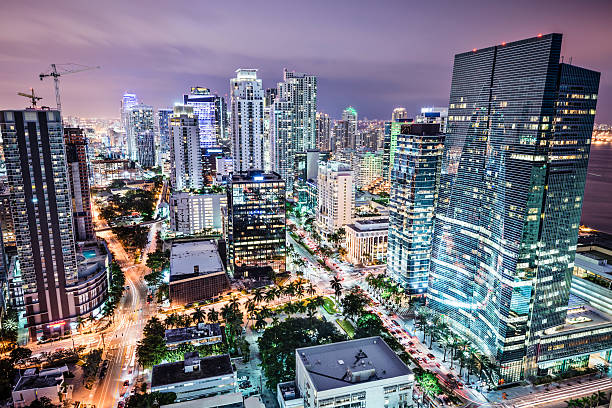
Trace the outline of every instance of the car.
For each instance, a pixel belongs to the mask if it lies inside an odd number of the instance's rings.
[[[413,347],[414,346],[414,342],[413,341],[409,341],[408,343],[410,347]]]
[[[432,359],[435,359],[435,357],[432,353],[428,353],[427,355],[430,359],[434,360]]]
[[[463,389],[464,385],[460,382],[457,382],[456,385],[458,389]]]
[[[441,367],[440,363],[437,362],[435,363],[436,367],[441,368]]]

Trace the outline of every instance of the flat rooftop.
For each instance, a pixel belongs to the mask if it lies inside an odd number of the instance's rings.
[[[19,379],[17,384],[14,389],[14,391],[18,391],[43,388],[54,387],[62,383],[63,381],[63,377],[61,373],[60,374],[44,375],[23,376]]]
[[[244,172],[240,173],[233,173],[231,180],[232,183],[242,183],[265,182],[284,182],[281,176],[277,173],[273,172],[269,173],[255,172]]]
[[[167,343],[176,343],[217,336],[221,336],[221,329],[219,323],[209,324],[200,323],[196,326],[183,328],[169,329],[165,331],[165,339]]]
[[[200,358],[197,368],[189,372],[185,372],[185,361],[162,364],[153,366],[151,386],[156,387],[172,384],[180,383],[225,375],[233,375],[233,370],[228,353],[223,355],[219,355]]]
[[[235,406],[242,406],[243,400],[242,393],[230,393],[228,394],[223,394],[210,397],[185,401],[161,406],[160,408],[218,408],[228,406],[234,407]]]
[[[544,331],[544,336],[553,335],[557,335],[561,333],[583,330],[598,326],[612,324],[612,316],[595,309],[589,305],[582,305],[569,310],[568,311],[565,324]]]
[[[221,272],[225,272],[219,253],[217,245],[214,240],[201,240],[203,241],[180,242],[174,243],[171,248],[170,261],[170,280],[182,279],[192,275],[203,275]]]
[[[356,220],[353,224],[350,224],[347,226],[356,231],[367,231],[388,230],[389,226],[389,219],[390,218],[378,215],[370,218],[360,218]]]
[[[413,373],[379,336],[367,338],[296,349],[296,357],[302,361],[316,390],[321,391],[349,386],[356,384],[408,375]]]

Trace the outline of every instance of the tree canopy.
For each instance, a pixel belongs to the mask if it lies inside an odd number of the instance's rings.
[[[176,399],[176,393],[172,392],[150,392],[152,393],[139,394],[135,394],[129,397],[126,402],[126,408],[150,408],[157,407],[174,403]]]

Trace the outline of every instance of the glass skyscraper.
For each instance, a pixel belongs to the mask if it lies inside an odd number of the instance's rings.
[[[544,330],[565,323],[572,270],[575,253],[599,81],[599,73],[559,62],[562,34],[549,34],[455,55],[450,98],[448,126],[443,157],[428,289],[428,302],[433,309],[448,317],[455,329],[462,332],[500,364],[500,379],[507,382],[537,374],[538,341]]]
[[[432,237],[434,224],[434,212],[438,191],[440,168],[444,137],[439,131],[439,124],[402,124],[400,133],[397,137],[397,145],[394,164],[391,171],[391,183],[389,213],[388,262],[388,274],[411,295],[424,295],[427,290]]]
[[[184,95],[184,105],[193,106],[193,113],[197,116],[198,120],[200,140],[200,145],[202,148],[211,147],[217,145],[216,101],[218,97],[210,93],[209,88],[196,87],[192,87],[189,94]]]

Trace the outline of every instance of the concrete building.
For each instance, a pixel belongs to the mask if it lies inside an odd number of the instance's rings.
[[[346,257],[348,261],[354,265],[367,265],[382,264],[386,262],[387,258],[387,247],[388,241],[389,221],[388,217],[373,218],[366,218],[356,219],[354,223],[345,226],[346,238],[345,236],[347,253]]]
[[[197,352],[186,353],[183,361],[163,364],[152,366],[151,392],[173,392],[177,394],[176,402],[180,402],[226,394],[234,393],[238,391],[236,374],[233,370],[229,355],[218,355],[201,358]]]
[[[20,377],[12,392],[13,407],[18,408],[29,407],[31,403],[44,397],[48,398],[53,404],[59,405],[61,403],[60,394],[64,399],[72,397],[72,386],[65,387],[63,374],[68,371],[68,367],[64,366],[63,367],[47,369],[39,371],[35,368],[26,369]]]
[[[353,164],[352,169],[354,170],[356,177],[355,184],[357,188],[365,189],[369,186],[376,180],[382,178],[383,168],[383,151],[378,151],[374,152],[370,151],[362,151],[353,155]]]
[[[64,128],[64,134],[66,149],[66,155],[72,200],[73,226],[76,240],[81,241],[93,240],[95,236],[92,215],[89,176],[87,157],[87,139],[84,134],[83,129],[79,128]]]
[[[230,393],[219,395],[203,398],[199,398],[196,400],[189,400],[161,406],[160,408],[245,408],[245,401],[241,392],[233,392],[235,393]]]
[[[102,160],[94,160],[90,162],[92,173],[91,187],[103,188],[106,187],[115,180],[125,180],[136,179],[139,175],[141,171],[134,168],[130,160],[124,159],[106,159]]]
[[[357,145],[358,131],[358,114],[355,108],[350,106],[343,110],[342,115],[342,121],[347,122],[347,128],[346,141],[344,147],[352,149],[355,149]]]
[[[245,172],[251,170],[264,170],[264,127],[263,123],[264,113],[264,93],[261,79],[257,79],[257,69],[237,69],[235,78],[230,79],[231,109],[231,125],[234,166],[234,172]]]
[[[150,168],[155,167],[157,160],[156,151],[155,134],[151,131],[146,131],[138,134],[136,143],[137,147],[137,160],[139,164],[142,168]]]
[[[175,105],[174,112],[170,120],[170,151],[171,173],[171,184],[174,191],[196,190],[201,189],[204,185],[199,131],[198,118],[193,111],[193,107],[185,105]]]
[[[352,222],[353,216],[355,199],[354,180],[354,173],[347,164],[331,161],[326,163],[321,163],[319,167],[317,187],[318,193],[316,220],[317,225],[322,234],[327,235],[333,233],[340,228]]]
[[[331,141],[331,120],[328,114],[321,112],[317,112],[316,117],[316,148],[321,151],[328,151],[332,150]]]
[[[222,215],[227,205],[227,197],[225,193],[215,194],[201,194],[189,192],[174,192],[170,198],[170,226],[171,230],[185,235],[192,235],[204,233],[221,233],[223,229],[223,224]]]
[[[358,408],[401,408],[413,406],[412,392],[414,383],[414,374],[399,358],[379,336],[361,339],[296,349],[296,383],[305,407],[337,407],[348,406]]]
[[[165,338],[166,344],[169,349],[175,349],[182,344],[190,344],[194,346],[207,345],[221,343],[223,340],[223,336],[221,328],[218,323],[210,324],[200,323],[196,326],[183,328],[167,329],[165,332]]]
[[[172,243],[170,256],[170,270],[169,293],[170,301],[174,304],[185,304],[212,298],[229,289],[229,281],[222,262],[216,242],[212,240],[201,240],[203,241],[179,242]]]
[[[398,121],[408,119],[408,113],[406,109],[407,108],[399,107],[393,110],[392,114],[391,121],[395,122]]]
[[[141,104],[138,104],[128,107],[125,112],[126,120],[127,158],[133,161],[139,161],[138,150],[138,139],[143,135],[149,133],[154,135],[155,126],[154,123],[154,111],[152,106]]]

